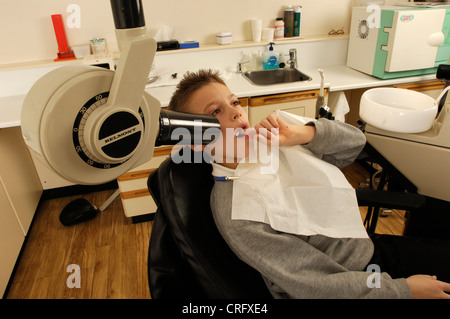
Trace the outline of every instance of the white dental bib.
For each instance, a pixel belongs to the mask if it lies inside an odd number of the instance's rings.
[[[314,154],[304,147],[300,146],[280,147],[278,152],[271,152],[272,163],[278,160],[278,169],[269,174],[271,162],[259,163],[254,163],[242,161],[235,170],[213,163],[213,173],[215,177],[234,176],[239,178],[232,181],[216,181],[216,183],[233,183],[232,208],[232,219],[256,221],[268,224],[275,230],[300,235],[322,235],[334,238],[368,238],[367,233],[363,225],[358,206],[355,191],[337,167],[318,158]]]

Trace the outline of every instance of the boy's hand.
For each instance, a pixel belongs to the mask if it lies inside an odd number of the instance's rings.
[[[437,280],[436,276],[420,275],[415,275],[407,278],[406,280],[411,290],[413,298],[418,299],[450,299],[450,284]]]
[[[255,126],[255,128],[258,133],[258,139],[270,145],[274,144],[277,140],[279,146],[289,146],[309,143],[315,135],[315,126],[289,125],[276,115],[272,113]]]

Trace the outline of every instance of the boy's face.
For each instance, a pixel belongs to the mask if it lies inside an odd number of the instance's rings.
[[[240,128],[247,129],[249,126],[247,113],[245,111],[241,106],[239,101],[235,95],[231,93],[227,86],[215,82],[206,85],[195,91],[185,105],[185,110],[190,113],[213,115],[219,120],[222,129],[229,128]]]
[[[184,111],[191,113],[212,115],[216,117],[220,123],[223,138],[229,145],[232,141],[234,150],[233,154],[242,154],[241,152],[237,152],[237,146],[243,144],[236,141],[239,139],[245,139],[245,137],[238,137],[233,133],[235,133],[242,129],[246,131],[249,127],[248,116],[246,112],[241,106],[239,101],[235,95],[229,90],[227,86],[215,82],[206,85],[194,92],[184,106]],[[248,148],[248,137],[244,147],[247,149],[242,151],[247,154]],[[236,155],[232,156],[236,161]],[[232,134],[232,136],[226,136],[228,135]]]

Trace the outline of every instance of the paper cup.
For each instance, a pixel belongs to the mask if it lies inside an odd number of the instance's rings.
[[[252,29],[253,41],[256,42],[261,42],[262,26],[262,19],[252,19]]]
[[[274,40],[274,28],[264,28],[263,33],[264,36],[263,39],[268,42],[273,42]]]

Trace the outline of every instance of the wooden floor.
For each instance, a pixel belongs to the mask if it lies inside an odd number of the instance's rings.
[[[87,222],[68,227],[63,226],[59,220],[59,214],[64,206],[75,198],[82,197],[86,198],[91,204],[99,206],[115,191],[111,190],[94,193],[86,195],[44,201],[40,204],[37,213],[8,294],[6,298],[68,298],[135,299],[150,298],[147,277],[147,254],[152,222],[134,224],[124,215],[120,198],[116,198],[112,204],[95,218]],[[67,267],[73,263],[80,267],[81,288],[68,288],[66,281],[73,271],[67,273]]]
[[[398,235],[402,235],[405,225],[405,212],[397,210],[393,210],[385,216],[379,216],[376,229],[376,233],[381,234]],[[361,184],[367,183],[369,177],[369,173],[359,164],[355,162],[351,165],[347,167],[342,170],[344,174],[347,178],[351,185],[355,188],[361,187]],[[361,216],[363,221],[364,221],[368,209],[364,207],[360,207]]]
[[[125,217],[119,197],[102,213],[92,220],[75,226],[63,227],[59,221],[59,214],[65,205],[79,196],[44,201],[40,204],[8,293],[6,297],[12,299],[68,298],[117,299],[141,299],[150,298],[147,276],[147,262],[148,246],[153,222],[133,223]],[[404,215],[400,212],[394,212],[387,216],[379,219],[377,233],[401,234],[404,226]],[[356,187],[367,179],[367,172],[356,163],[343,170],[351,184]],[[67,267],[72,264],[78,265],[80,269],[80,288],[68,288],[67,280],[74,272],[67,272]],[[99,206],[114,192],[112,190],[83,195],[91,204]],[[361,214],[363,219],[366,212],[362,209]]]

